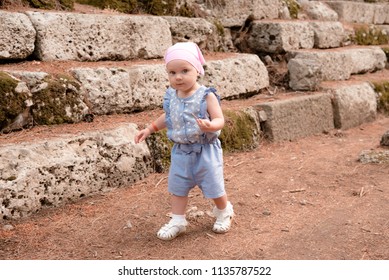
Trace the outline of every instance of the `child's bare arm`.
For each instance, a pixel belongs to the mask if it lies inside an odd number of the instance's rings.
[[[223,128],[224,126],[224,117],[218,100],[214,94],[210,94],[206,97],[207,103],[207,110],[210,116],[211,120],[211,121],[203,119],[200,119],[196,118],[197,123],[202,131],[207,132],[214,132],[219,130]]]
[[[135,143],[139,143],[143,141],[151,134],[165,128],[166,127],[165,120],[165,113],[160,116],[157,119],[144,129],[140,131],[135,135],[134,139]]]

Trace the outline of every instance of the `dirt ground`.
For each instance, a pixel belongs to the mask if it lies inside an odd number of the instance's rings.
[[[78,202],[58,208],[47,208],[32,216],[18,221],[2,221],[0,231],[0,259],[6,260],[31,259],[141,259],[145,260],[200,259],[278,259],[282,260],[301,259],[389,259],[389,195],[389,164],[363,164],[357,161],[362,150],[380,150],[379,142],[383,133],[389,129],[389,118],[380,117],[376,121],[345,131],[333,131],[328,134],[317,135],[294,141],[278,143],[263,143],[255,151],[225,154],[225,178],[227,191],[236,211],[231,231],[223,235],[213,233],[211,229],[214,219],[209,215],[212,207],[211,201],[204,199],[197,188],[191,194],[187,213],[190,223],[187,233],[171,241],[161,241],[156,236],[156,232],[169,218],[169,196],[167,192],[167,174],[154,174],[134,185],[85,198]],[[8,230],[6,225],[12,225],[14,229]]]

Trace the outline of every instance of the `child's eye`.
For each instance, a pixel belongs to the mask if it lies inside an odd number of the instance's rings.
[[[170,71],[169,74],[170,75],[175,75],[175,72],[174,71]]]
[[[188,69],[184,69],[183,71],[182,69],[182,74],[184,74],[188,73]]]

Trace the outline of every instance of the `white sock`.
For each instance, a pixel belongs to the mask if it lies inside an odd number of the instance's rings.
[[[186,218],[185,215],[182,215],[172,214],[172,220],[179,222],[186,222]]]
[[[231,214],[229,213],[234,211],[233,210],[232,205],[228,200],[227,205],[224,209],[218,209],[218,212],[223,215],[224,214]]]

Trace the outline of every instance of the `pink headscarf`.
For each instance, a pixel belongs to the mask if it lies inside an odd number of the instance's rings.
[[[196,43],[190,42],[180,42],[168,48],[165,54],[165,64],[168,64],[170,61],[179,59],[184,60],[188,62],[194,66],[201,75],[204,75],[204,69],[202,65],[206,63],[202,53]]]

